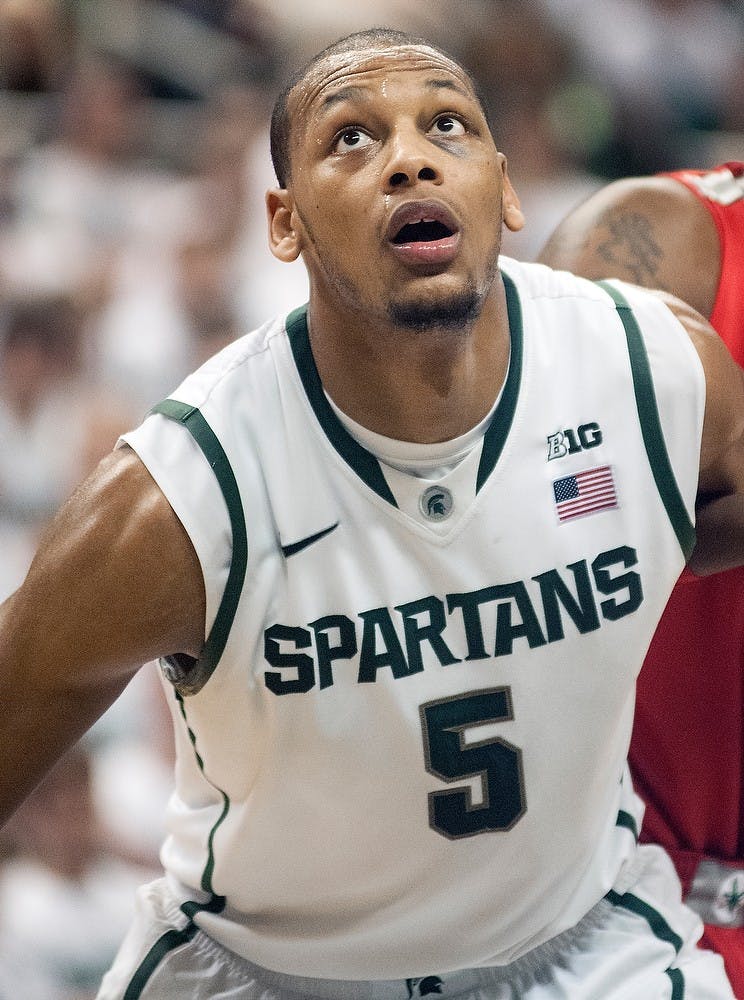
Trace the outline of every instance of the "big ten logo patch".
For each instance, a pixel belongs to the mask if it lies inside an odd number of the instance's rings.
[[[597,422],[588,422],[577,427],[560,430],[547,436],[548,450],[548,461],[557,459],[589,449],[594,448],[601,444],[603,439],[602,432]]]

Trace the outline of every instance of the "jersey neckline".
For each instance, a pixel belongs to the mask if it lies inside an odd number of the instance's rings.
[[[377,458],[357,441],[345,428],[328,401],[316,366],[310,342],[307,320],[307,303],[289,314],[286,321],[287,335],[298,374],[307,398],[324,433],[338,454],[368,487],[394,507],[398,506]],[[521,304],[514,281],[502,270],[501,275],[505,290],[511,348],[509,365],[501,396],[483,438],[483,445],[476,480],[476,494],[480,491],[498,462],[513,421],[521,380],[523,356],[523,325]]]

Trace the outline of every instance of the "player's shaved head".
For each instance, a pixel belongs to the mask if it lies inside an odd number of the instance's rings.
[[[427,48],[437,53],[459,68],[469,82],[487,118],[487,108],[477,85],[471,75],[449,52],[425,38],[391,28],[378,27],[349,34],[330,44],[314,56],[293,75],[276,100],[272,113],[270,135],[271,158],[279,187],[286,188],[291,176],[291,162],[290,150],[293,122],[290,98],[294,92],[324,64],[346,53],[417,46]]]

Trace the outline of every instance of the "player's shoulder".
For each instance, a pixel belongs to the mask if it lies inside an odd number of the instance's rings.
[[[539,256],[541,262],[597,279],[611,277],[619,278],[652,288],[663,288],[693,303],[701,312],[708,313],[715,295],[718,276],[719,239],[717,228],[709,210],[690,188],[675,176],[661,175],[633,177],[613,181],[570,212],[553,232]]]
[[[532,303],[543,321],[570,322],[576,332],[580,328],[596,336],[610,328],[602,318],[627,307],[643,336],[649,328],[684,325],[689,315],[702,319],[693,309],[670,294],[647,288],[619,278],[595,280],[540,263],[525,263],[502,257],[500,263],[502,274],[513,281],[522,304]]]
[[[201,372],[213,380],[218,380],[236,368],[250,364],[255,358],[259,357],[268,350],[273,339],[285,333],[288,317],[282,315],[273,317],[254,329],[240,336],[207,359],[196,371]]]
[[[229,389],[239,381],[244,387],[265,381],[266,366],[273,365],[271,348],[273,340],[286,336],[287,323],[290,317],[282,315],[271,319],[255,329],[239,337],[206,360],[202,365],[189,374],[173,392],[170,397],[200,409],[207,400]]]
[[[723,207],[741,203],[744,199],[744,161],[729,161],[707,169],[680,169],[660,175],[662,179],[674,182],[692,191],[703,201]]]
[[[608,302],[607,293],[594,281],[562,269],[538,262],[523,262],[501,255],[500,260],[500,271],[515,284],[521,299],[544,300],[572,297],[579,299]]]
[[[670,216],[687,213],[691,199],[689,191],[677,175],[660,173],[655,175],[631,176],[614,180],[598,190],[574,210],[569,217],[569,224],[575,227],[582,227],[587,231],[593,226],[602,227],[610,234],[618,224],[617,220],[642,217],[645,221],[663,220],[668,224]]]

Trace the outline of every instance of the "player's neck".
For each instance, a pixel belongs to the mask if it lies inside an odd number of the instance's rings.
[[[312,302],[309,314],[310,337],[316,364],[325,388],[337,405],[356,422],[386,437],[413,442],[431,443],[453,439],[476,425],[491,408],[507,373],[510,349],[508,316],[501,281],[497,281],[478,318],[466,330],[409,330],[332,312]]]

